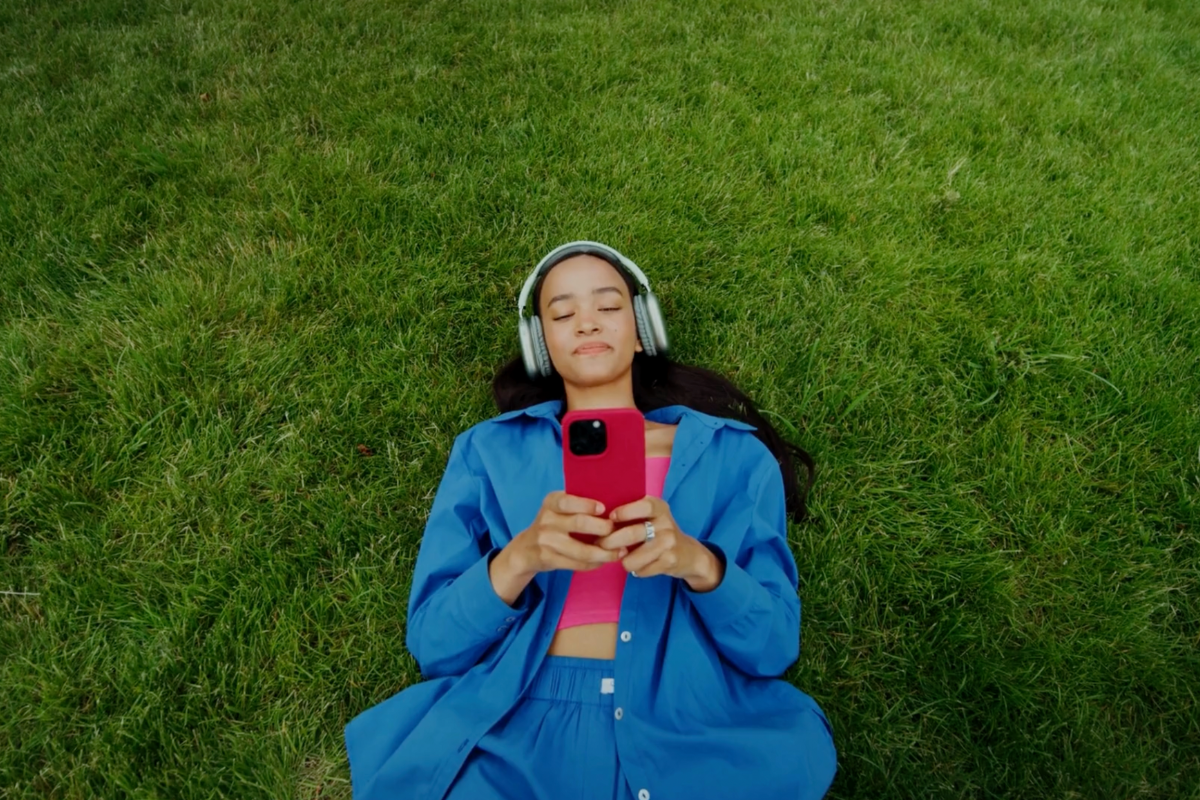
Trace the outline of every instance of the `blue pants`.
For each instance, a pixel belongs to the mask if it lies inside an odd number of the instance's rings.
[[[558,800],[575,797],[581,800],[632,800],[633,796],[619,768],[614,729],[614,696],[609,688],[614,672],[612,660],[547,655],[530,687],[515,707],[478,741],[445,796],[449,800],[477,800],[481,798],[503,798],[507,800]]]

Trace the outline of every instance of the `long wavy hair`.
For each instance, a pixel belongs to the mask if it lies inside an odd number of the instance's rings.
[[[678,404],[714,416],[738,419],[756,427],[755,435],[770,449],[780,466],[784,483],[787,513],[798,525],[807,519],[806,502],[815,478],[815,463],[806,451],[781,437],[775,429],[759,412],[754,402],[730,380],[711,370],[674,361],[666,356],[649,356],[644,351],[634,353],[631,374],[635,406],[644,414],[658,408]],[[523,357],[519,354],[500,368],[492,382],[493,397],[501,414],[551,400],[562,400],[564,413],[566,395],[563,379],[556,371],[549,376],[530,379],[525,372]],[[639,292],[639,283],[618,264],[613,264],[626,283],[630,298]],[[540,293],[542,284],[552,267],[539,276],[532,294],[534,312],[540,314]],[[802,483],[798,478],[797,460],[806,468],[806,478]]]

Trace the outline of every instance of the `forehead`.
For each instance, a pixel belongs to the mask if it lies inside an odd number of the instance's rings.
[[[583,254],[567,258],[553,266],[543,279],[540,291],[540,301],[545,304],[552,296],[565,292],[588,291],[592,288],[610,285],[618,287],[623,295],[627,294],[627,288],[620,272],[610,263],[599,257]]]

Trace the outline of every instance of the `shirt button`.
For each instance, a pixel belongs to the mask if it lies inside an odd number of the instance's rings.
[[[638,795],[639,800],[649,800],[650,796],[649,790],[644,789],[640,789]]]
[[[614,714],[616,719],[619,720],[623,717],[623,709],[619,707],[615,709]]]
[[[508,626],[504,625],[501,626],[497,628],[497,632],[502,632],[506,631]]]
[[[625,642],[629,642],[631,638],[631,633],[628,631],[623,631],[620,635],[621,641]]]
[[[510,616],[505,618],[505,622],[511,623],[515,621],[516,617]]]

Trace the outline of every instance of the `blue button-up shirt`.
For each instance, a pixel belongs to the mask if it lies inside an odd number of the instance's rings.
[[[678,425],[662,496],[681,530],[705,544],[725,564],[722,582],[709,592],[694,592],[684,580],[664,575],[626,581],[620,612],[620,636],[613,665],[615,705],[625,709],[615,733],[620,766],[631,786],[657,800],[698,800],[753,795],[759,799],[821,797],[834,773],[835,755],[828,720],[810,697],[779,677],[798,659],[800,643],[797,566],[788,545],[784,486],[779,463],[746,423],[675,405],[646,412],[646,420]],[[443,798],[476,741],[513,708],[536,674],[554,636],[572,576],[568,569],[538,573],[512,607],[496,594],[489,577],[489,562],[518,534],[532,524],[547,493],[564,488],[559,400],[505,413],[471,427],[456,438],[431,509],[416,562],[407,614],[406,643],[425,679],[355,717],[344,730],[355,798]]]

